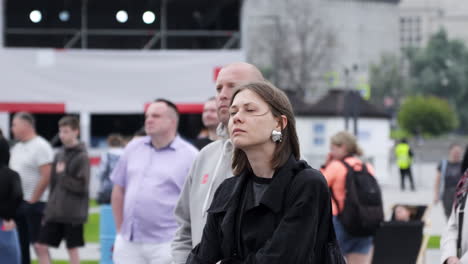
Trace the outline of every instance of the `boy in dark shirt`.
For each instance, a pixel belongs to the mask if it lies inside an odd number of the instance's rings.
[[[47,250],[49,246],[58,247],[61,241],[65,240],[69,255],[71,264],[79,264],[79,260],[78,247],[84,246],[83,229],[83,225],[86,221],[88,215],[90,167],[88,155],[84,144],[79,142],[78,138],[79,132],[79,121],[74,117],[66,116],[59,120],[59,136],[63,146],[55,156],[52,166],[49,201],[45,210],[44,224],[41,229],[39,237],[39,241],[41,245],[41,250]],[[40,263],[49,263],[50,260],[39,260]]]

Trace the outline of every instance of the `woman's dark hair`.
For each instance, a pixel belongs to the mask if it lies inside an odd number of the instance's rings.
[[[233,95],[230,105],[232,105],[235,97],[240,93],[247,90],[255,93],[267,103],[273,116],[279,119],[283,126],[281,116],[284,115],[287,119],[287,126],[281,131],[282,135],[282,141],[277,143],[271,162],[272,168],[276,169],[286,163],[292,153],[296,159],[300,159],[300,152],[299,143],[296,130],[295,118],[293,113],[293,109],[289,100],[285,93],[268,82],[255,82],[240,86],[238,90]],[[251,169],[249,162],[245,153],[240,149],[235,148],[233,155],[232,167],[234,175],[238,175],[247,169]]]
[[[4,135],[0,135],[0,167],[3,166],[8,166],[10,158],[10,156],[9,145],[7,141],[3,136]]]
[[[465,151],[462,162],[461,167],[461,173],[463,174],[468,168],[468,145],[465,150]]]

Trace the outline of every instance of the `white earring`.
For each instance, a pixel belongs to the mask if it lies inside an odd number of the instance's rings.
[[[279,131],[273,130],[271,134],[271,138],[273,142],[278,143],[278,142],[282,142],[282,135],[281,131]]]

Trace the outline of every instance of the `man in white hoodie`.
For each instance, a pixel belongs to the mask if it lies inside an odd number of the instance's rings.
[[[256,67],[250,64],[241,62],[228,65],[222,68],[218,75],[216,83],[216,102],[218,118],[221,123],[217,130],[219,139],[203,148],[197,157],[186,180],[180,197],[175,210],[176,219],[179,226],[175,237],[172,243],[172,249],[173,263],[180,264],[186,263],[187,258],[191,250],[201,241],[203,229],[206,221],[206,212],[210,205],[215,192],[221,183],[227,178],[233,176],[231,167],[233,147],[230,141],[226,126],[229,120],[229,107],[232,96],[238,86],[246,83],[258,81],[264,81],[262,74]]]

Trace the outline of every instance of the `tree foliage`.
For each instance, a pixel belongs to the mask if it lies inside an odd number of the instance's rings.
[[[412,96],[406,98],[402,105],[398,114],[398,124],[405,130],[415,134],[421,133],[436,136],[449,132],[457,128],[458,124],[458,120],[457,115],[451,106],[446,100],[433,96]]]
[[[461,126],[463,130],[468,131],[468,94],[468,51],[463,42],[458,40],[450,40],[444,30],[441,30],[430,39],[426,47],[422,49],[413,49],[407,50],[406,54],[409,61],[410,91],[412,95],[432,95],[445,98],[453,105],[460,118]]]
[[[385,98],[391,98],[394,102],[397,110],[401,100],[408,96],[435,96],[447,100],[459,118],[460,127],[461,131],[468,132],[468,50],[462,41],[449,39],[447,33],[443,30],[441,30],[432,36],[426,46],[421,48],[406,48],[402,57],[388,54],[384,54],[379,63],[371,66],[370,71],[370,81],[372,89],[371,96],[371,100],[375,103],[381,105]]]

